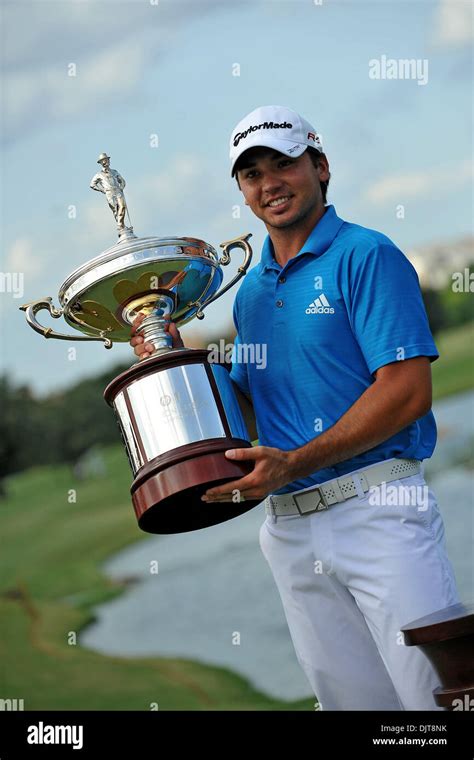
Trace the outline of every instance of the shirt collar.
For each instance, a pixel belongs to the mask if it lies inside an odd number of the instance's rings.
[[[310,253],[317,257],[321,256],[330,246],[337,235],[344,221],[337,216],[334,205],[329,205],[321,218],[316,224],[302,247],[296,256],[306,253]],[[268,234],[263,243],[260,267],[262,273],[267,269],[275,269],[280,270],[281,268],[274,258],[274,251],[270,236]]]

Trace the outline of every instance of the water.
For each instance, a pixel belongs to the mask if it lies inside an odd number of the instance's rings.
[[[105,654],[131,657],[158,656],[186,658],[228,668],[244,676],[258,689],[280,699],[291,700],[311,696],[311,689],[297,662],[278,593],[271,573],[258,545],[258,530],[264,519],[264,508],[260,506],[241,517],[212,528],[187,534],[153,537],[128,548],[106,562],[103,568],[105,574],[114,579],[132,578],[136,580],[119,598],[95,608],[97,620],[84,631],[80,638],[81,645]],[[473,555],[473,473],[467,464],[472,447],[474,392],[439,402],[434,409],[439,431],[439,441],[434,458],[425,463],[425,475],[438,500],[445,522],[449,555],[454,567],[461,599],[474,598]]]

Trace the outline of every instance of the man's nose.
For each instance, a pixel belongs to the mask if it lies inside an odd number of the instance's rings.
[[[269,171],[264,174],[262,182],[262,192],[269,194],[274,192],[282,186],[282,182],[281,178],[276,173]]]

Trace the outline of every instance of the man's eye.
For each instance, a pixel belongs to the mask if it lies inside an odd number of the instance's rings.
[[[250,179],[254,177],[256,173],[256,172],[252,170],[253,171],[248,172],[245,176],[246,179]]]
[[[279,162],[279,166],[288,165],[290,165],[294,162],[290,159],[286,159]]]

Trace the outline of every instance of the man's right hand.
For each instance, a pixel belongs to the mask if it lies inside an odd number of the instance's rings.
[[[149,342],[145,343],[142,335],[135,333],[145,318],[145,314],[139,314],[132,324],[130,345],[134,348],[134,352],[140,360],[147,358],[154,352],[154,344]],[[184,348],[184,344],[178,329],[174,322],[167,322],[164,329],[171,334],[172,340],[172,348]]]

